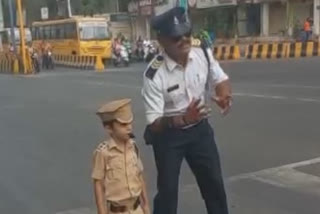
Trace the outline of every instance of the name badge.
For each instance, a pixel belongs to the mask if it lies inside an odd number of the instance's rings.
[[[169,93],[178,89],[179,89],[179,84],[177,84],[173,86],[168,88],[167,91]]]

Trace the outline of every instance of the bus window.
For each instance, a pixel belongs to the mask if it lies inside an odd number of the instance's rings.
[[[45,26],[44,29],[44,39],[49,39],[47,40],[51,39],[51,30],[50,26]]]
[[[64,39],[65,37],[65,29],[64,24],[60,24],[58,25],[57,26],[57,39]]]
[[[5,30],[3,31],[0,32],[0,33],[2,44],[8,44],[9,42],[9,36],[7,31]]]
[[[44,39],[44,28],[45,27],[41,26],[39,28],[39,39],[42,40]]]
[[[36,36],[35,34],[36,37],[34,38],[38,40],[40,39],[40,32],[39,27],[35,27]]]
[[[80,37],[81,40],[101,40],[108,39],[110,38],[110,34],[108,28],[107,23],[103,22],[81,22],[83,23],[79,23]]]
[[[66,38],[69,39],[75,39],[77,38],[76,23],[68,23],[68,25],[67,23],[65,27],[66,33]]]
[[[37,39],[36,34],[36,27],[33,27],[31,28],[32,38]]]
[[[32,27],[31,31],[32,35],[32,37],[34,40],[38,40],[39,38],[39,27]]]
[[[53,40],[57,39],[57,25],[52,25],[51,28],[51,39],[53,39]]]

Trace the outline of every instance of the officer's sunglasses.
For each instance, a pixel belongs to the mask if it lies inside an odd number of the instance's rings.
[[[180,36],[175,37],[171,37],[171,40],[176,43],[180,41],[183,37],[190,38],[192,34],[192,31],[190,31]]]

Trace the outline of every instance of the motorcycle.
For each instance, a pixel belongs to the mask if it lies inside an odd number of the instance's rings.
[[[128,42],[124,42],[123,45],[125,47],[128,54],[129,61],[131,61],[132,57],[132,50],[131,43],[127,41]]]
[[[154,44],[148,43],[145,45],[144,52],[144,58],[145,62],[149,62],[148,63],[155,57],[156,53],[157,52],[155,47],[152,45]]]
[[[113,51],[113,57],[112,55],[113,61],[113,65],[117,67],[118,66],[122,63],[127,67],[128,67],[130,63],[129,58],[129,54],[125,46],[124,45],[120,45],[120,47]]]
[[[139,62],[143,61],[144,57],[144,53],[143,46],[138,46],[136,50],[136,55],[137,59]]]
[[[54,69],[54,61],[52,56],[52,52],[50,51],[48,51],[47,56],[47,60],[46,64],[47,62],[46,67],[48,69]]]
[[[34,50],[31,55],[32,63],[33,71],[36,73],[40,73],[40,63],[38,57],[38,55]]]

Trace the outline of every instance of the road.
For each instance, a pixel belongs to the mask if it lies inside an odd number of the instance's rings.
[[[144,113],[140,91],[142,83],[142,73],[146,65],[137,63],[129,68],[110,69],[106,72],[100,73],[62,69],[52,72],[43,72],[36,76],[13,76],[4,74],[0,76],[0,214],[14,213],[35,214],[94,214],[94,205],[90,175],[92,152],[95,147],[105,136],[95,112],[98,107],[106,101],[116,98],[127,97],[132,98],[135,118],[134,127],[144,163],[149,190],[150,198],[155,194],[156,173],[153,158],[152,149],[143,143],[142,136],[145,123]],[[320,114],[320,62],[319,57],[291,60],[223,62],[222,66],[231,77],[234,94],[234,104],[231,114],[225,118],[221,116],[216,107],[210,120],[215,129],[220,152],[231,214],[318,214],[320,195],[320,134],[319,130]],[[184,163],[180,179],[179,213],[188,214],[206,213],[195,181],[188,167]]]

